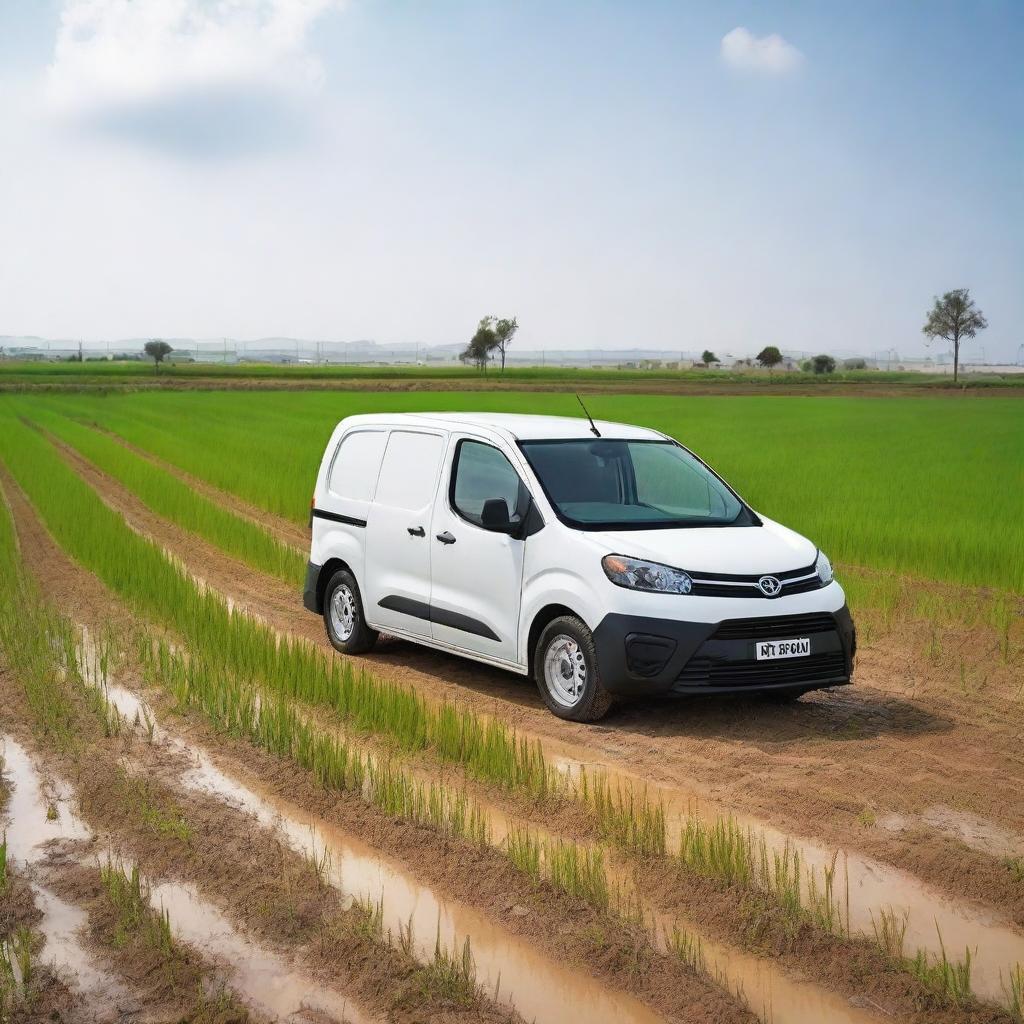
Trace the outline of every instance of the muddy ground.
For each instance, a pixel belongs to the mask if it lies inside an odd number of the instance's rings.
[[[947,659],[932,661],[921,656],[926,640],[921,624],[911,622],[859,650],[854,686],[809,695],[788,708],[751,700],[718,699],[645,701],[627,705],[599,725],[576,725],[550,716],[530,680],[399,640],[387,639],[359,662],[375,673],[439,699],[448,698],[507,721],[529,734],[572,745],[581,759],[621,768],[652,782],[686,786],[710,800],[838,848],[856,848],[964,897],[979,901],[1017,925],[1024,925],[1024,887],[1005,863],[1012,850],[1024,847],[1024,727],[1020,712],[1021,664],[1002,660],[996,637],[983,628],[942,630]],[[154,514],[126,489],[63,445],[65,457],[127,521],[175,554],[197,576],[283,632],[304,637],[328,650],[322,622],[303,608],[295,589],[246,567],[209,544]],[[984,689],[963,691],[957,667],[964,658],[986,675]],[[1006,852],[985,840],[986,831],[1005,837]],[[279,531],[280,539],[294,543],[294,531]]]
[[[801,837],[875,858],[978,908],[978,916],[1016,935],[1024,924],[1024,882],[1010,869],[1014,857],[1024,854],[1024,740],[1019,712],[1020,662],[1001,656],[998,638],[988,628],[943,627],[925,658],[921,623],[902,619],[860,649],[855,686],[806,697],[792,707],[729,700],[646,702],[625,706],[597,727],[562,722],[548,715],[530,681],[390,638],[359,664],[435,700],[451,700],[510,722],[524,735],[540,738],[548,751],[723,808]],[[609,928],[594,910],[549,892],[539,895],[499,855],[454,847],[425,830],[385,820],[360,803],[325,797],[302,773],[237,742],[218,737],[192,718],[177,725],[195,744],[209,746],[230,771],[370,841],[438,890],[477,909],[514,935],[563,957],[599,983],[637,996],[667,1019],[744,1020],[743,1006],[706,982],[668,969],[637,933]],[[901,974],[889,975],[868,951],[782,933],[770,913],[651,864],[649,894],[692,918],[732,940],[760,914],[760,934],[745,939],[798,975],[828,974],[827,984],[866,1008],[867,1019],[967,1020],[967,1016],[937,1008]],[[63,445],[63,456],[132,527],[162,545],[205,583],[278,629],[328,649],[321,621],[304,610],[294,589],[261,575],[149,511],[131,493]],[[232,887],[255,827],[210,801],[176,791],[174,757],[146,752],[146,770],[211,836],[213,860],[190,859],[187,873],[263,941],[314,949],[310,934],[259,921],[246,887]],[[95,579],[61,554],[16,486],[4,478],[25,562],[62,607],[78,609],[91,628],[132,617]],[[340,976],[373,1011],[390,1013],[406,1005],[395,990],[403,971],[387,964],[384,1001],[361,973],[345,974],[351,955],[339,962],[303,961],[320,978]],[[131,836],[132,852],[159,877],[181,858],[166,847],[157,852],[111,810],[97,811],[99,828]],[[261,523],[288,544],[302,545],[301,531],[202,484],[203,494]],[[532,812],[538,821],[575,826],[557,810]],[[295,898],[276,890],[258,903]],[[316,893],[317,883],[307,877],[297,888]],[[317,912],[340,912],[328,898]],[[257,830],[257,845],[275,840]],[[964,660],[975,673],[965,685]],[[223,831],[226,854],[217,856]],[[485,1001],[486,1013],[502,1011]]]

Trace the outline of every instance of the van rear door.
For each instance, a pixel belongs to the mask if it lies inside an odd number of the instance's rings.
[[[429,542],[432,510],[446,438],[442,432],[394,429],[390,433],[382,462],[373,503],[367,515],[365,579],[361,582],[366,620],[373,626],[385,630],[394,629],[430,637],[430,561],[432,548]]]

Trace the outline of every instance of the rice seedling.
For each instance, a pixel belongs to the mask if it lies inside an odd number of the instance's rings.
[[[963,1008],[972,998],[971,980],[972,964],[972,954],[969,948],[965,949],[965,955],[963,960],[956,961],[949,959],[940,931],[939,935],[940,953],[939,957],[931,956],[924,950],[919,950],[913,959],[904,959],[904,965],[916,977],[943,1003]]]
[[[1010,857],[1005,858],[1004,863],[1014,881],[1024,883],[1024,856]]]
[[[176,807],[166,805],[154,796],[151,788],[143,778],[125,776],[122,783],[127,803],[146,827],[159,836],[175,839],[186,844],[192,839],[193,829],[187,820]]]
[[[617,782],[613,789],[605,775],[598,773],[588,774],[584,768],[580,775],[578,797],[593,812],[601,838],[626,851],[646,856],[666,855],[666,830],[664,808],[660,803],[651,804],[645,791],[640,795],[630,786]]]
[[[5,832],[0,843],[0,893],[6,891],[9,882],[8,867],[7,834]]]
[[[1001,982],[1005,996],[1007,1009],[1014,1021],[1024,1022],[1024,966],[1017,963],[1010,972],[1008,981],[1003,981],[1001,976]]]
[[[536,883],[541,880],[541,843],[536,833],[524,827],[511,830],[505,840],[505,847],[507,855],[515,867]]]
[[[603,852],[597,848],[582,846],[570,841],[556,840],[544,842],[544,859],[549,880],[554,887],[601,909],[607,909],[609,905],[609,887],[605,868]]]
[[[15,975],[24,996],[28,995],[35,979],[34,938],[30,928],[23,924],[17,926],[8,940],[9,956],[15,971]]]
[[[158,911],[151,907],[149,890],[142,878],[137,865],[126,868],[124,864],[111,858],[100,866],[100,877],[108,900],[116,915],[114,945],[122,949],[135,941],[140,941],[166,958],[172,955],[174,948],[168,913],[164,907]]]
[[[881,951],[894,963],[900,964],[904,961],[905,937],[908,925],[907,913],[899,914],[892,908],[882,908],[876,918],[873,912],[871,916],[873,930],[876,943]]]
[[[357,897],[353,900],[353,905],[360,914],[357,932],[375,941],[383,937],[384,900],[383,894],[376,900],[372,900],[369,896]]]
[[[472,1005],[479,993],[476,977],[476,968],[472,955],[470,939],[466,936],[460,953],[449,951],[441,942],[440,931],[439,921],[433,959],[420,970],[419,975],[425,989],[444,999],[461,1006]]]
[[[677,924],[673,924],[671,932],[665,931],[664,939],[667,950],[681,963],[695,973],[706,973],[707,969],[701,941],[698,936],[682,928]]]
[[[505,841],[505,852],[513,864],[536,883],[545,881],[558,890],[582,900],[599,909],[606,910],[611,906],[610,889],[603,852],[598,848],[581,845],[567,840],[542,838],[529,828],[521,827],[511,830]]]
[[[0,943],[0,1021],[7,1022],[23,1019],[31,1009],[35,992],[34,985],[36,970],[34,956],[34,937],[28,926],[20,925]]]
[[[748,831],[743,829],[731,818],[718,820],[709,825],[700,819],[692,817],[686,821],[681,834],[679,856],[685,865],[699,874],[716,878],[730,885],[750,887],[754,884],[756,862],[753,835]]]

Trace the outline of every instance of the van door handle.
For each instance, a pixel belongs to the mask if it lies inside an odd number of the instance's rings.
[[[454,544],[456,541],[456,537],[449,532],[446,532],[436,535],[437,540],[446,545]]]
[[[425,537],[425,529],[421,526],[416,527],[407,527],[407,531],[410,536],[419,537]]]

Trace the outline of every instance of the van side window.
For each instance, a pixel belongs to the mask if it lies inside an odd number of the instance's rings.
[[[457,513],[474,524],[481,525],[483,504],[486,500],[498,498],[505,500],[512,522],[518,521],[525,507],[526,489],[515,470],[502,452],[490,445],[470,440],[461,440],[459,444],[453,468],[453,480],[451,488],[451,503]]]
[[[387,436],[386,431],[358,431],[348,434],[342,439],[332,465],[328,483],[331,494],[351,500],[368,501],[372,499],[382,454]]]
[[[438,477],[443,445],[442,437],[435,434],[407,432],[395,430],[391,432],[380,473],[375,498],[376,504],[413,511],[422,510],[432,501]]]

